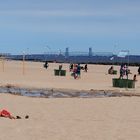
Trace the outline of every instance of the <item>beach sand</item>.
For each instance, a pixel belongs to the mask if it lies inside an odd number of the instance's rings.
[[[10,110],[14,115],[18,115],[22,117],[22,119],[12,120],[5,118],[0,118],[0,125],[1,123],[0,132],[1,136],[0,137],[1,140],[45,140],[47,139],[52,140],[114,140],[140,140],[140,108],[139,110],[140,102],[140,97],[120,97],[98,98],[63,98],[52,99],[42,98],[35,98],[18,96],[5,94],[1,94],[0,97],[1,107]],[[24,115],[29,115],[29,119],[24,119]]]
[[[38,88],[53,88],[63,89],[90,90],[92,89],[97,90],[117,90],[126,91],[126,89],[124,89],[116,88],[112,87],[112,78],[118,78],[119,76],[119,66],[114,66],[114,69],[118,70],[118,74],[116,75],[111,75],[107,74],[108,70],[110,66],[108,65],[88,65],[88,71],[87,73],[83,71],[81,73],[81,78],[76,80],[72,77],[70,72],[69,71],[69,64],[63,64],[63,70],[64,68],[67,72],[66,76],[54,76],[54,69],[58,69],[59,65],[59,63],[49,63],[49,68],[45,69],[43,66],[44,63],[38,62],[25,62],[25,74],[23,74],[23,66],[21,61],[5,61],[4,69],[4,73],[3,70],[2,65],[2,61],[0,65],[0,85],[5,85],[9,84],[17,86],[26,87],[33,88],[31,87]],[[131,91],[140,93],[140,76],[137,76],[136,88],[134,89],[128,89]],[[133,79],[134,74],[137,74],[137,71],[138,67],[129,67],[132,73],[129,76],[130,79]]]
[[[11,120],[7,118],[0,118],[0,139],[3,140],[71,140],[136,140],[140,140],[140,98],[132,96],[97,98],[36,98],[6,94],[0,93],[0,102],[1,104],[0,109],[6,109],[10,111],[14,116],[21,116],[22,119]],[[4,73],[0,64],[0,85],[3,86],[9,84],[19,87],[36,88],[50,88],[76,90],[89,90],[93,89],[100,90],[116,90],[121,92],[123,91],[127,92],[128,91],[140,93],[140,89],[139,85],[140,77],[137,75],[136,89],[128,89],[112,88],[112,78],[120,76],[118,75],[108,75],[107,71],[110,66],[98,65],[88,65],[89,70],[88,73],[82,72],[81,78],[76,80],[70,76],[68,64],[63,64],[63,68],[67,70],[67,77],[62,77],[54,76],[54,69],[58,68],[59,64],[54,63],[50,63],[47,70],[43,68],[43,63],[37,62],[25,62],[25,73],[23,76],[22,69],[22,62],[18,61],[5,61]],[[137,67],[129,67],[132,73],[129,78],[132,78],[134,74],[137,74]],[[25,119],[25,115],[29,115],[29,119]],[[119,70],[119,66],[115,66],[115,69]]]

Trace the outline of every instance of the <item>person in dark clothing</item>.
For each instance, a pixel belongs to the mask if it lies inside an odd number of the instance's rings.
[[[85,64],[85,68],[84,66],[85,72],[87,72],[88,68],[87,69],[87,64]]]
[[[118,78],[123,79],[124,73],[124,71],[122,67],[120,69],[120,77]]]
[[[81,68],[80,64],[78,64],[76,73],[78,78],[80,78],[81,74]]]
[[[128,66],[125,71],[125,73],[128,80],[128,76],[130,72],[128,68]]]
[[[114,69],[113,66],[111,66],[108,71],[108,74],[113,74]]]
[[[135,74],[133,78],[134,81],[137,81],[136,74]]]
[[[44,66],[47,70],[48,66],[49,66],[47,60],[44,65]]]
[[[70,67],[70,73],[73,69],[73,64],[71,62]]]
[[[62,70],[62,66],[63,67],[61,63],[59,66],[59,70]]]
[[[140,66],[138,69],[138,73],[140,76]]]

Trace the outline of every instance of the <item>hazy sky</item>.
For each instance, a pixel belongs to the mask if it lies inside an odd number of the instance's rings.
[[[93,51],[98,52],[118,52],[121,50],[129,50],[131,54],[140,54],[140,0],[0,0],[0,52],[8,52],[14,54],[25,52],[32,53],[43,53],[49,51],[58,51],[60,50],[65,51],[65,47],[69,47],[70,51],[88,51],[88,47],[92,47]]]

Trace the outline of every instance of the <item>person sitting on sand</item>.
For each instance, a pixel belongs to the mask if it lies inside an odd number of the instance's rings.
[[[21,119],[21,117],[19,116],[14,117],[10,112],[4,109],[0,111],[0,117],[3,117],[11,119]],[[25,119],[28,119],[30,117],[27,115],[26,114]]]
[[[113,74],[114,69],[113,66],[111,66],[108,71],[108,74]]]
[[[62,66],[63,67],[61,63],[59,66],[59,70],[62,70]]]

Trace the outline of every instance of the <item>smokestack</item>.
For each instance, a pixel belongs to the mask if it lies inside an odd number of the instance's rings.
[[[66,48],[65,55],[65,57],[69,57],[69,48]]]
[[[89,56],[92,56],[92,48],[89,48]]]

